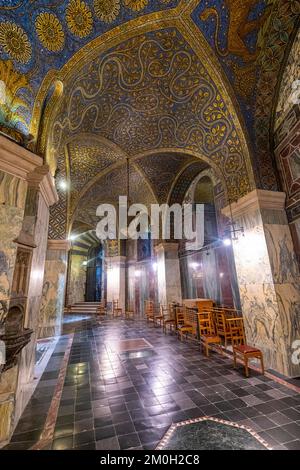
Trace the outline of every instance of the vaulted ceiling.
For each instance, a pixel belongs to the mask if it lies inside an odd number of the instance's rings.
[[[0,128],[34,151],[43,154],[53,170],[58,169],[57,181],[62,178],[70,179],[72,189],[68,195],[60,193],[60,204],[52,210],[57,221],[53,236],[63,237],[66,229],[57,231],[64,223],[62,213],[67,213],[68,222],[77,218],[82,224],[87,223],[97,201],[124,193],[126,158],[130,159],[132,178],[136,198],[144,197],[146,202],[167,200],[177,178],[182,192],[189,175],[194,175],[197,160],[201,159],[199,168],[211,165],[225,184],[231,199],[244,195],[255,185],[275,190],[277,183],[269,146],[269,137],[276,92],[286,54],[299,12],[299,2],[292,0],[52,0],[46,1],[0,0]],[[88,205],[88,200],[93,201],[86,212],[82,211],[82,200]]]

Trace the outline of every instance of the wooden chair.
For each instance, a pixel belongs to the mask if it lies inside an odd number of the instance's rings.
[[[200,340],[200,345],[205,349],[205,353],[208,358],[209,355],[209,351],[212,345],[217,345],[223,355],[221,343],[221,338],[216,333],[211,311],[203,311],[202,313],[198,313],[197,318],[198,316],[198,325]]]
[[[237,358],[241,359],[244,365],[246,377],[249,377],[249,359],[254,358],[260,360],[262,372],[264,375],[264,365],[263,356],[262,352],[258,349],[254,347],[250,346],[246,344],[244,328],[243,319],[242,317],[236,318],[228,319],[228,323],[230,328],[232,340],[234,367],[235,369],[237,366]]]
[[[178,331],[179,327],[184,324],[184,317],[185,307],[181,306],[176,306],[175,309],[175,328],[178,333]]]
[[[202,300],[200,301],[196,301],[196,305],[198,310],[198,313],[202,313],[203,311],[207,311],[213,308],[214,302],[211,300]]]
[[[159,325],[157,326],[162,327],[163,323],[163,309],[162,305],[159,305],[159,310],[155,309],[155,306],[154,309],[154,326]]]
[[[134,311],[130,309],[126,309],[125,312],[125,319],[132,320],[134,319]]]
[[[176,329],[176,325],[175,310],[175,306],[172,304],[171,303],[167,309],[167,307],[163,307],[163,332],[166,333],[167,333],[168,326],[170,329],[171,332],[173,328],[175,331]]]
[[[225,346],[226,349],[228,342],[231,342],[231,333],[229,325],[227,322],[228,316],[230,316],[232,312],[227,312],[222,308],[214,308],[212,311],[213,314],[216,327],[216,332],[219,337],[223,338]]]
[[[155,311],[154,302],[152,301],[146,300],[145,303],[145,314],[147,322],[152,321],[154,324],[155,320]]]
[[[178,327],[178,331],[180,338],[181,342],[183,339],[184,335],[186,339],[189,336],[196,338],[197,338],[198,334],[197,315],[195,311],[193,309],[185,308],[183,319],[183,323]]]
[[[123,312],[122,308],[120,307],[119,306],[119,301],[117,300],[113,300],[113,309],[112,314],[113,312],[113,317],[118,317],[122,316]]]

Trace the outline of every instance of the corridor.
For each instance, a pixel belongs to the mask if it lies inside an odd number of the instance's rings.
[[[200,439],[201,430],[193,433],[194,437],[187,440],[185,435],[188,425],[180,428],[180,439],[176,443],[177,449],[201,449],[205,448],[236,449],[234,432],[241,431],[240,448],[247,449],[300,449],[300,397],[296,382],[286,383],[267,372],[265,376],[251,369],[250,379],[244,378],[243,367],[233,370],[231,358],[215,353],[208,358],[199,352],[199,347],[178,340],[174,334],[164,335],[160,329],[141,321],[135,321],[106,318],[100,321],[91,315],[65,315],[63,335],[59,339],[39,383],[16,428],[10,443],[4,449],[15,450],[33,449],[37,450],[50,449],[63,450],[68,449],[97,450],[170,448],[167,441],[162,439],[172,424],[204,417],[212,417],[211,426],[222,426],[222,420],[249,428],[253,431],[252,435],[236,427],[228,427],[224,439],[220,439],[222,429],[217,430],[207,439]],[[194,427],[205,422],[195,420]]]

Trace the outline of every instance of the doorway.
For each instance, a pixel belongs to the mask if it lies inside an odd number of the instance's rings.
[[[103,249],[102,245],[90,248],[88,254],[88,258],[86,268],[86,283],[85,302],[100,302],[102,299],[102,292],[103,270]]]

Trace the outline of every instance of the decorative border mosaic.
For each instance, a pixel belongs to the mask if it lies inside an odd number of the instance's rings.
[[[177,423],[172,424],[168,431],[158,445],[155,450],[165,450],[165,446],[167,445],[176,429],[180,427],[188,425],[205,421],[212,421],[218,423],[245,430],[261,444],[268,450],[272,450],[268,443],[262,439],[259,435],[250,428],[248,426],[242,425],[237,424],[237,423],[216,418],[206,416],[199,418],[191,419]]]

